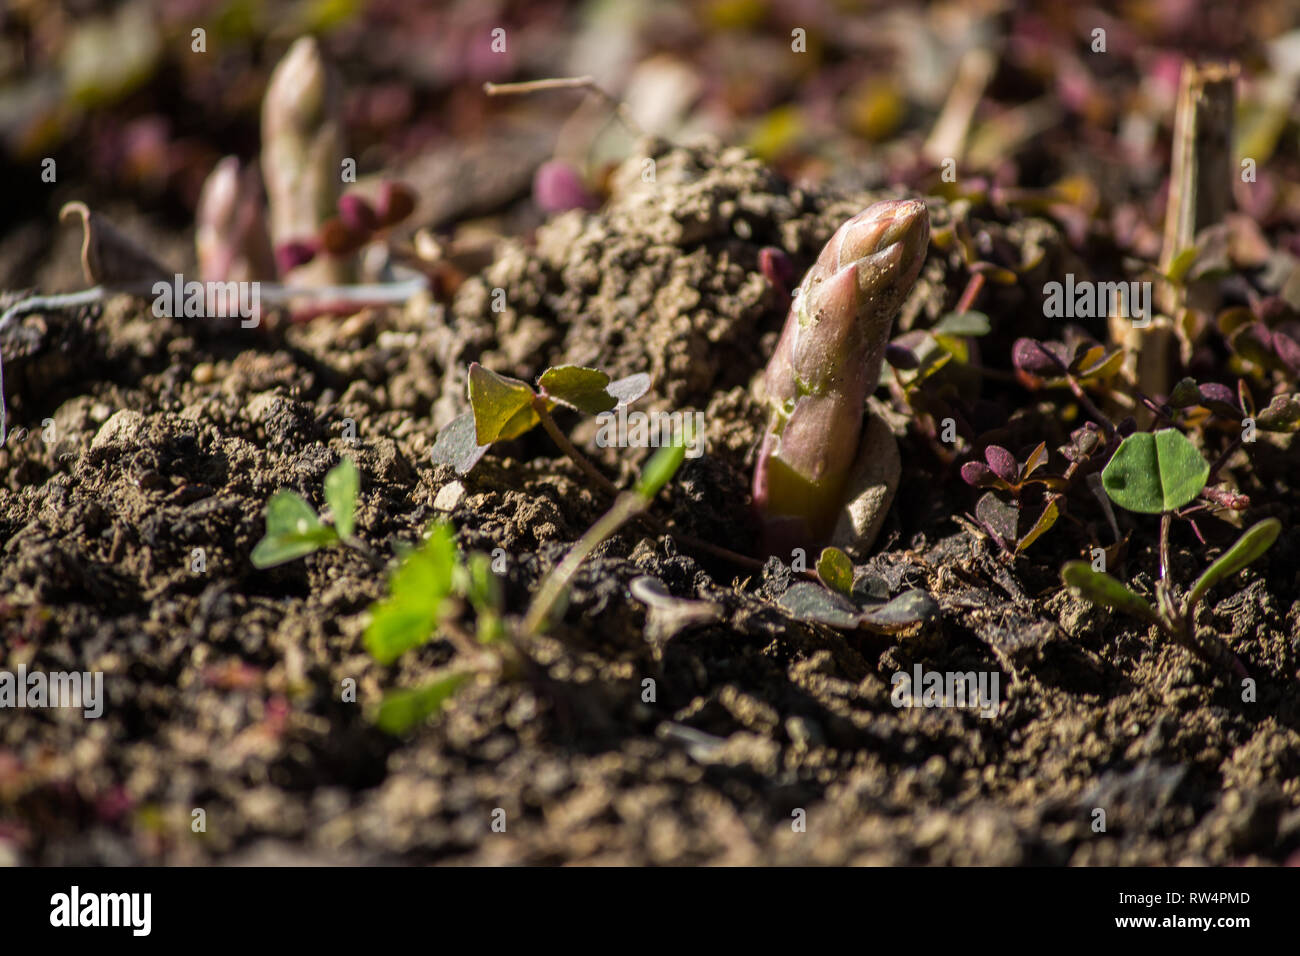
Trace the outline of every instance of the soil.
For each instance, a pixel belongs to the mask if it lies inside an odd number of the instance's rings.
[[[402,739],[380,733],[365,716],[386,689],[417,685],[455,657],[439,639],[385,668],[362,648],[366,607],[384,593],[384,579],[353,553],[335,549],[262,572],[248,562],[271,493],[288,486],[320,507],[323,475],[346,454],[362,471],[359,533],[385,555],[441,515],[454,521],[462,549],[505,552],[507,606],[521,613],[540,577],[610,504],[539,430],[495,449],[464,479],[428,461],[436,430],[464,410],[468,361],[527,379],[562,361],[655,378],[643,408],[705,411],[709,454],[686,463],[655,508],[684,532],[753,553],[747,490],[762,411],[747,389],[773,347],[785,310],[757,264],[764,245],[783,248],[801,275],[837,224],[882,193],[797,190],[739,150],[650,146],[657,182],[648,188],[640,155],[619,170],[614,198],[600,213],[568,212],[542,225],[532,243],[509,241],[452,301],[238,331],[164,318],[125,298],[88,313],[29,317],[29,347],[6,368],[13,421],[28,423],[0,452],[0,615],[5,669],[104,671],[107,706],[98,721],[63,711],[9,710],[0,721],[0,859],[26,863],[461,863],[1278,864],[1300,853],[1300,493],[1300,444],[1259,442],[1248,488],[1285,527],[1270,555],[1212,593],[1198,620],[1232,646],[1256,681],[1253,694],[1155,633],[1069,597],[1055,576],[1062,561],[1085,553],[1089,514],[1010,563],[968,517],[975,497],[914,433],[902,434],[902,489],[866,573],[888,593],[924,587],[944,609],[939,625],[902,639],[794,620],[775,601],[790,582],[789,558],[742,569],[632,526],[604,543],[578,574],[564,622],[532,648],[540,669],[531,680],[471,682],[438,718]],[[1018,286],[990,285],[979,305],[995,321],[988,354],[1035,330],[1022,291],[1066,270],[1055,229],[1044,220],[988,221],[933,201],[935,229],[959,213],[1027,276]],[[918,664],[927,670],[997,672],[1003,695],[998,713],[893,706],[891,677]],[[653,626],[627,586],[641,574],[657,577],[674,596],[718,603],[718,620],[678,631]],[[935,320],[961,295],[960,256],[935,248],[899,327]],[[616,482],[628,484],[645,452],[594,447],[595,423],[575,416],[560,421]],[[1127,562],[1149,594],[1154,522],[1136,518]],[[1189,582],[1212,554],[1181,524],[1175,538],[1175,576]],[[1214,550],[1232,539],[1227,527],[1204,529]]]

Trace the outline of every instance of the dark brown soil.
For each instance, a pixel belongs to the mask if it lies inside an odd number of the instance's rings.
[[[1233,646],[1257,682],[1255,697],[1154,633],[1080,603],[1060,590],[1055,569],[1083,547],[1065,529],[1010,566],[964,516],[973,494],[913,438],[903,440],[903,488],[869,569],[891,590],[925,587],[945,610],[941,626],[902,641],[795,621],[775,604],[790,575],[775,563],[760,575],[630,528],[604,544],[579,574],[564,625],[534,648],[542,679],[470,684],[440,718],[402,740],[385,736],[365,716],[386,688],[415,685],[454,656],[439,639],[386,669],[361,647],[367,605],[384,593],[384,579],[353,554],[332,550],[261,573],[248,562],[268,497],[286,486],[319,504],[324,473],[348,454],[364,476],[358,528],[384,554],[440,516],[433,500],[456,476],[428,462],[436,430],[463,410],[467,362],[527,378],[562,360],[656,379],[643,407],[705,410],[710,454],[686,464],[657,507],[685,530],[744,552],[754,547],[745,496],[761,412],[746,388],[769,354],[784,315],[757,266],[761,247],[782,246],[802,273],[836,224],[873,197],[797,192],[739,151],[673,149],[656,155],[657,189],[639,189],[640,158],[622,172],[627,185],[601,214],[567,213],[541,228],[534,245],[508,244],[453,302],[239,333],[154,317],[139,302],[115,301],[80,327],[60,318],[66,362],[14,362],[13,417],[31,430],[0,451],[0,624],[5,669],[103,670],[108,704],[98,721],[59,711],[9,710],[0,715],[0,859],[39,864],[257,862],[1084,864],[1283,863],[1300,849],[1300,532],[1300,447],[1261,443],[1252,453],[1259,511],[1285,520],[1283,535],[1267,558],[1214,592],[1200,620]],[[538,432],[492,451],[468,478],[451,514],[464,549],[505,549],[508,607],[520,613],[539,577],[610,503]],[[890,677],[919,663],[929,670],[999,672],[1003,705],[990,720],[970,710],[893,707]],[[646,632],[646,609],[626,588],[638,575],[656,575],[676,596],[720,603],[719,622],[669,635]],[[933,319],[955,303],[958,262],[935,250],[900,325]],[[1052,226],[1034,219],[983,227],[1044,272],[1063,272]],[[991,350],[1032,329],[1018,287],[991,287],[981,306],[996,322]],[[634,474],[643,452],[594,448],[594,422],[562,422],[621,484]],[[1190,581],[1207,555],[1180,527],[1175,574]],[[1145,543],[1128,556],[1132,571],[1155,567]],[[359,686],[356,704],[340,699],[346,678]],[[505,289],[506,312],[492,312],[492,289]],[[206,833],[191,832],[194,809],[206,811]],[[1151,542],[1154,526],[1139,523],[1134,542]],[[56,424],[52,446],[39,435],[44,418]],[[936,225],[953,212],[936,201]]]

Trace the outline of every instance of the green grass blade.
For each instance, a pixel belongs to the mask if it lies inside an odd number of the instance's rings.
[[[1186,606],[1189,611],[1199,603],[1211,587],[1243,569],[1267,551],[1275,541],[1281,531],[1281,523],[1275,518],[1269,518],[1256,524],[1249,529],[1201,575],[1188,595]]]
[[[324,482],[324,497],[331,510],[335,527],[342,538],[351,537],[355,528],[355,514],[360,485],[359,472],[354,462],[349,458],[344,458],[341,462],[327,473]]]
[[[1103,572],[1094,571],[1089,563],[1082,561],[1071,561],[1064,566],[1061,573],[1062,582],[1093,603],[1119,610],[1150,623],[1159,623],[1159,616],[1150,604],[1115,578]]]

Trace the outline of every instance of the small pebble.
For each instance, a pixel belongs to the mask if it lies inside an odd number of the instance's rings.
[[[194,383],[201,385],[210,384],[215,378],[215,366],[211,363],[207,362],[197,363],[192,372],[192,379]]]
[[[465,486],[459,481],[453,481],[439,489],[435,497],[433,505],[435,510],[449,512],[455,509],[465,494]]]

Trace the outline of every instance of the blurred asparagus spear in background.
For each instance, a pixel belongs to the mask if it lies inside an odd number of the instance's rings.
[[[205,181],[196,210],[196,248],[201,280],[206,281],[268,281],[274,279],[276,271],[265,220],[262,192],[255,167],[242,169],[238,157],[228,156],[219,162]]]
[[[262,116],[262,167],[270,208],[270,233],[278,257],[283,249],[314,242],[324,223],[335,215],[340,190],[343,147],[340,83],[324,59],[315,38],[303,37],[295,42],[272,73],[264,100]],[[337,284],[351,279],[345,260],[319,255],[305,265],[296,265],[280,277],[293,285]]]
[[[771,414],[754,473],[753,497],[764,524],[764,542],[770,554],[825,544],[843,516],[851,471],[857,473],[866,399],[878,384],[883,356],[894,317],[912,287],[925,260],[929,234],[928,212],[922,201],[892,200],[876,203],[843,224],[832,237],[796,291],[783,332],[764,376],[765,399]],[[898,454],[892,443],[890,449],[861,448],[862,456]],[[879,430],[869,432],[873,440],[881,440]]]

